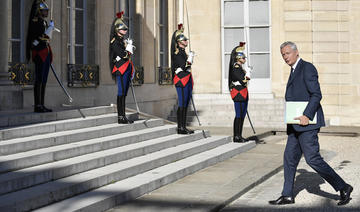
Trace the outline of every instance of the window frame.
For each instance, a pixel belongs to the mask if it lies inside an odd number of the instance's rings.
[[[87,7],[87,0],[81,0],[83,1],[82,8],[80,8],[76,7],[76,0],[69,0],[67,1],[68,21],[68,36],[69,36],[67,41],[68,53],[68,63],[71,64],[88,64],[87,39],[87,12],[88,14]],[[82,11],[83,21],[82,29],[83,33],[82,32],[83,36],[82,38],[83,42],[82,44],[76,43],[76,33],[74,36],[74,32],[73,29],[76,24],[75,25],[76,17],[76,11]],[[83,60],[82,63],[77,63],[76,60],[75,54],[76,50],[74,49],[77,47],[82,47]]]
[[[169,36],[169,29],[168,25],[169,21],[168,4],[168,0],[159,0],[159,6],[158,27],[158,56],[158,66],[162,68],[164,67],[165,68],[169,67],[169,40],[168,42]]]
[[[247,63],[252,65],[251,56],[256,55],[261,55],[268,54],[269,62],[269,78],[263,78],[253,79],[252,81],[258,80],[262,80],[268,86],[265,86],[269,88],[267,92],[271,92],[272,63],[271,58],[272,57],[271,48],[271,0],[268,0],[268,24],[250,24],[250,0],[221,0],[221,42],[222,74],[221,73],[222,81],[222,93],[228,93],[228,82],[226,77],[228,70],[225,70],[227,66],[226,63],[230,62],[225,58],[232,53],[230,52],[225,52],[225,29],[242,29],[244,32],[243,36],[245,41],[247,41],[245,50],[247,55]],[[244,23],[236,25],[225,25],[225,2],[243,2],[244,14]],[[255,28],[268,28],[269,35],[268,38],[269,42],[268,51],[251,51],[250,33],[250,29],[254,29]]]
[[[19,18],[19,22],[14,24],[17,24],[19,28],[19,36],[21,37],[16,38],[12,37],[12,28],[14,25],[12,18],[14,16],[12,13],[12,6],[13,8],[12,0],[5,0],[10,2],[8,3],[11,4],[11,8],[8,8],[8,11],[11,11],[11,15],[9,15],[8,22],[8,29],[9,29],[7,37],[8,37],[8,45],[9,43],[8,50],[9,51],[8,60],[10,62],[19,62],[23,63],[26,61],[26,57],[25,52],[26,51],[25,47],[26,43],[25,32],[25,0],[19,0],[20,4],[19,10],[18,12]],[[19,55],[18,54],[19,61],[15,61],[13,60],[12,47],[14,42],[20,43],[19,44],[20,48]]]

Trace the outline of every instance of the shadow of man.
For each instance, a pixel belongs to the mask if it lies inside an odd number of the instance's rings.
[[[300,174],[296,176],[294,188],[294,197],[296,197],[301,191],[305,189],[308,192],[316,195],[335,200],[340,200],[340,196],[338,195],[329,193],[320,189],[320,185],[325,183],[326,181],[318,174],[314,172],[308,172],[308,171],[304,169],[300,169],[296,171]]]

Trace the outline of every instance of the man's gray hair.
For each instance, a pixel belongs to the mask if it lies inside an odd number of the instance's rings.
[[[294,50],[296,51],[297,49],[297,47],[295,43],[290,41],[285,41],[287,42],[282,43],[280,47],[280,50],[284,48],[285,46],[289,46]]]

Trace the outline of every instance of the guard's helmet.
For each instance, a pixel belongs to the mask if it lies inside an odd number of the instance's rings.
[[[183,31],[184,32],[183,24],[179,24],[178,27],[178,28],[175,34],[175,39],[177,42],[181,41],[185,41],[189,39],[184,35]]]
[[[38,9],[41,10],[49,10],[48,5],[43,1],[42,0],[39,4]]]
[[[116,16],[117,16],[115,21],[114,22],[114,29],[116,33],[120,31],[121,30],[127,30],[128,28],[124,22],[123,21],[123,17],[124,11],[121,12],[116,14]]]
[[[246,56],[244,52],[245,48],[245,42],[240,42],[238,47],[236,47],[235,52],[235,57],[238,61],[238,59],[246,58]]]

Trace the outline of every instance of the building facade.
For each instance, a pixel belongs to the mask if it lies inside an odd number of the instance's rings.
[[[143,73],[142,83],[135,87],[136,96],[142,111],[166,118],[176,103],[176,95],[174,87],[167,80],[170,61],[169,48],[172,34],[178,23],[183,22],[185,26],[185,34],[189,35],[192,49],[196,54],[192,68],[195,84],[193,93],[228,96],[227,80],[229,57],[232,48],[241,41],[246,41],[248,62],[255,68],[249,89],[251,99],[284,98],[285,89],[290,69],[282,60],[279,49],[281,43],[288,40],[296,42],[302,58],[313,63],[317,67],[323,95],[322,103],[327,121],[332,125],[360,125],[360,75],[357,70],[360,66],[360,20],[360,2],[356,0],[139,0],[73,0],[51,1],[46,2],[54,4],[52,8],[55,26],[61,29],[61,33],[55,33],[51,42],[55,57],[53,64],[61,79],[74,99],[74,105],[85,106],[107,105],[115,101],[116,87],[110,75],[108,56],[109,36],[110,26],[116,13],[121,10],[125,11],[126,20],[130,28],[129,34],[135,41],[136,51],[134,57],[134,63]],[[8,63],[20,62],[25,64],[24,50],[29,10],[32,0],[7,0],[0,3],[1,16],[0,27],[9,36],[0,38],[1,47],[0,76],[0,92],[1,110],[5,110],[15,104],[18,108],[29,107],[33,104],[31,86],[12,85],[8,80]],[[68,86],[68,64],[98,65],[99,69],[99,84],[95,86]],[[50,75],[46,102],[48,106],[58,107],[68,102],[54,78]],[[133,100],[129,91],[129,106],[134,107]]]

